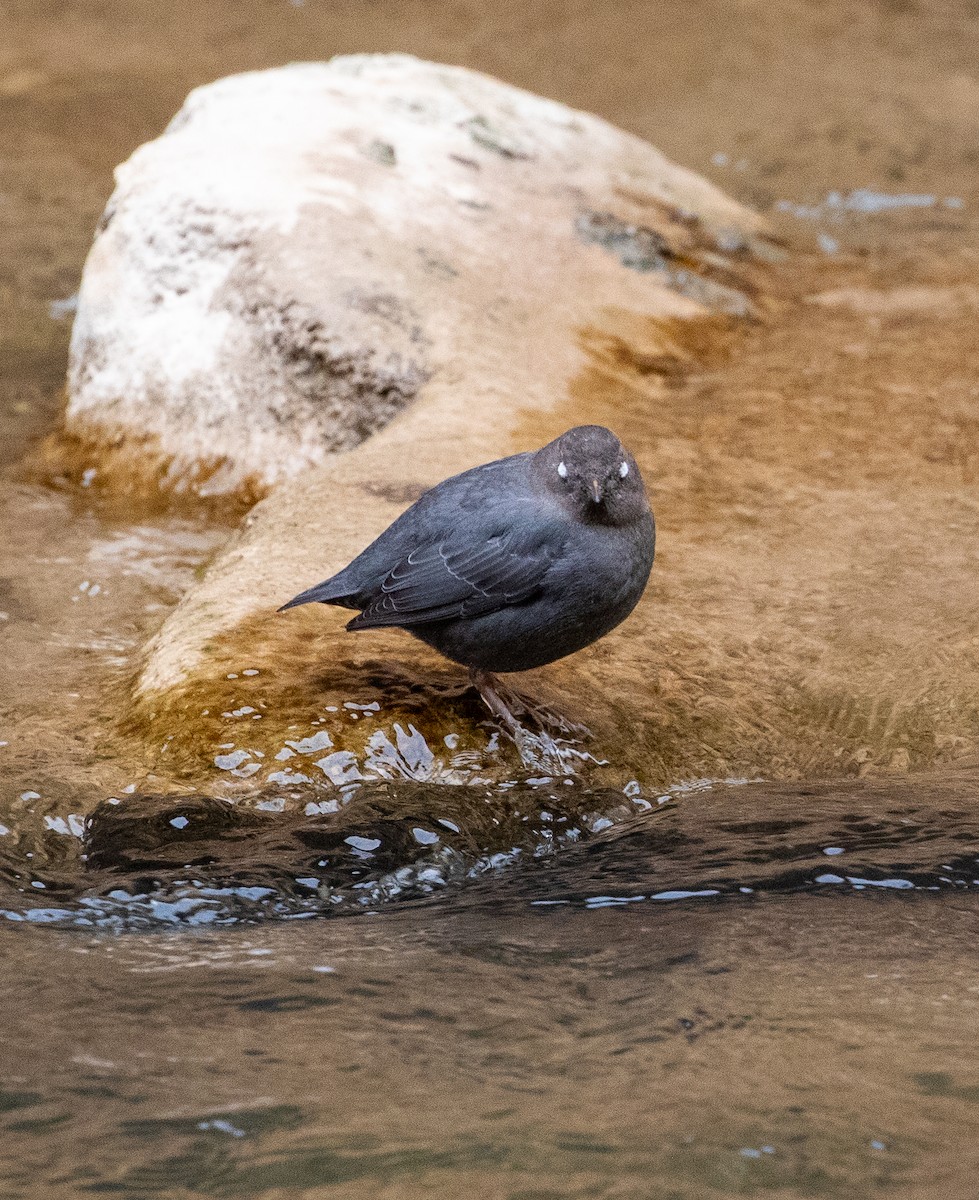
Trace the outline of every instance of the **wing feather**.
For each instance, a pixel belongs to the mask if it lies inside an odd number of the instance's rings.
[[[350,622],[347,628],[356,629],[384,626],[408,626],[435,621],[486,614],[529,599],[538,590],[561,545],[544,537],[523,545],[512,533],[493,536],[478,542],[449,539],[415,548],[389,571],[375,595],[369,598],[361,614]]]

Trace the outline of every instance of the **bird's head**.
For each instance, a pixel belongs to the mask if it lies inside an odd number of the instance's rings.
[[[623,525],[639,519],[648,509],[648,502],[639,469],[633,457],[610,430],[602,426],[589,425],[572,428],[537,452],[534,457],[533,470],[538,481],[566,507],[582,520],[593,523]]]

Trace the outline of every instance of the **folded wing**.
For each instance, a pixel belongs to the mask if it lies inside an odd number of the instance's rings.
[[[387,626],[408,626],[443,620],[478,616],[526,601],[537,592],[553,562],[558,545],[550,544],[522,545],[511,535],[505,534],[477,542],[455,542],[451,539],[416,548],[390,571],[375,594],[368,598],[362,612],[347,625],[350,630]]]

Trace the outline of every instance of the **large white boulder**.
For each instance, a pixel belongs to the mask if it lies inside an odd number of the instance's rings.
[[[235,75],[194,91],[161,137],[141,147],[116,173],[116,185],[85,267],[71,346],[66,434],[82,455],[75,463],[107,485],[257,494],[359,443],[401,411],[445,389],[466,400],[468,414],[478,425],[493,420],[492,406],[551,397],[581,362],[574,327],[594,324],[609,305],[643,318],[685,317],[751,308],[718,253],[743,248],[761,229],[761,221],[694,174],[669,162],[653,147],[595,118],[464,69],[379,54]]]

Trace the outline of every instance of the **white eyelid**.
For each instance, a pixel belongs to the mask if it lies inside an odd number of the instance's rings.
[[[624,479],[629,473],[630,468],[628,462],[624,461],[620,464],[619,473],[620,477]]]
[[[563,461],[558,464],[557,471],[558,475],[563,479],[567,478],[568,472],[566,465]]]

